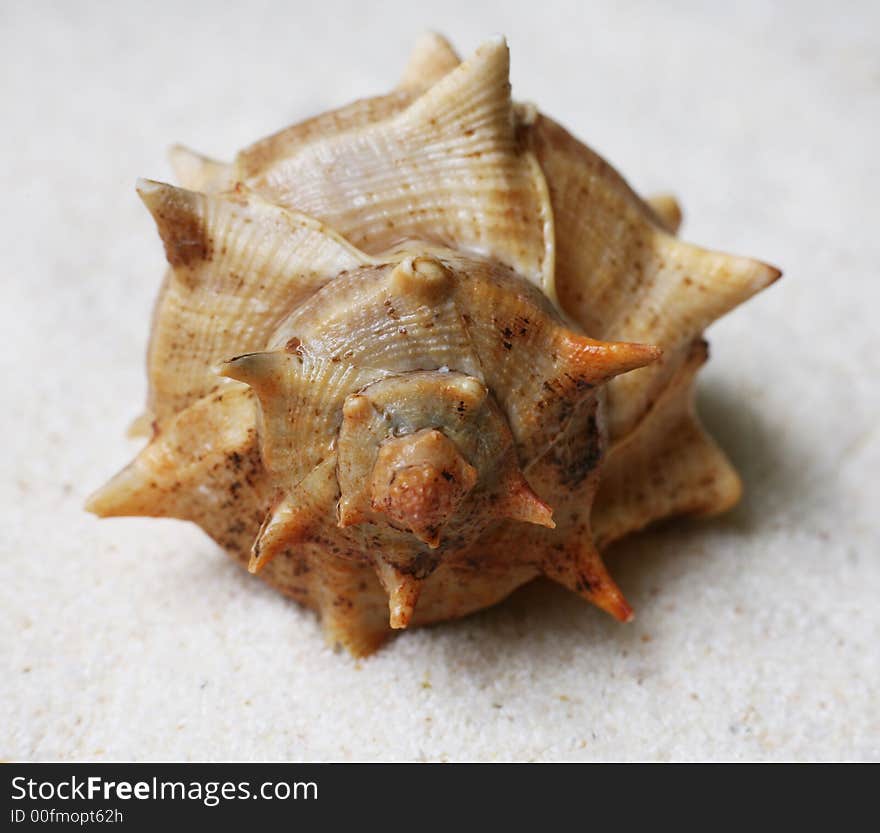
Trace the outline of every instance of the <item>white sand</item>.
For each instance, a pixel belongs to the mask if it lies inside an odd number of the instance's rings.
[[[113,4],[4,2],[0,11],[2,302],[2,435],[0,607],[0,758],[33,760],[280,759],[406,760],[713,759],[880,759],[880,431],[878,304],[880,300],[880,7],[875,3],[692,3],[346,3],[312,3]],[[448,33],[466,53],[486,35],[504,30],[512,47],[514,95],[535,101],[605,155],[643,192],[673,189],[685,202],[687,239],[766,259],[786,269],[783,281],[712,329],[713,360],[699,382],[703,414],[746,477],[748,493],[742,506],[721,521],[675,524],[618,548],[610,564],[639,616],[623,627],[553,586],[531,586],[498,608],[459,623],[407,634],[367,661],[326,650],[315,618],[247,576],[194,527],[173,521],[98,521],[81,510],[83,498],[137,450],[123,435],[144,397],[143,357],[150,309],[163,269],[161,247],[132,187],[137,176],[170,177],[163,150],[177,140],[220,158],[299,117],[391,87],[416,34],[428,25]]]

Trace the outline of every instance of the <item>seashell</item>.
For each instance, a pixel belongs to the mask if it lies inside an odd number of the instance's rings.
[[[132,515],[179,518],[197,523],[231,555],[287,595],[319,612],[328,640],[360,656],[375,650],[394,630],[450,619],[490,606],[538,575],[550,577],[625,622],[633,613],[602,562],[600,549],[662,517],[723,512],[738,500],[742,485],[731,465],[701,427],[693,408],[692,381],[709,354],[702,333],[710,323],[780,277],[779,270],[755,260],[708,251],[679,240],[680,208],[669,195],[643,201],[607,163],[534,107],[511,101],[507,44],[491,39],[462,63],[444,38],[423,36],[396,90],[296,124],[245,149],[228,165],[175,146],[170,156],[180,186],[141,180],[137,190],[154,219],[170,265],[155,307],[148,357],[148,407],[131,431],[151,437],[135,460],[92,496],[87,507],[101,517]]]

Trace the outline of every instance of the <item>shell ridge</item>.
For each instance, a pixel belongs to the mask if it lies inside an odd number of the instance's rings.
[[[357,246],[372,252],[383,250],[403,236],[418,236],[492,254],[538,283],[542,281],[550,241],[545,240],[548,213],[540,204],[540,183],[522,153],[517,153],[507,75],[509,65],[506,44],[487,44],[398,114],[386,120],[364,126],[355,132],[331,135],[302,148],[247,183],[274,200],[322,218]],[[411,190],[401,195],[399,182],[408,182]],[[510,213],[510,203],[522,205],[523,212]]]
[[[251,194],[208,195],[144,180],[139,191],[157,223],[172,269],[157,302],[148,353],[149,409],[160,422],[218,385],[208,366],[232,353],[261,348],[277,317],[337,275],[339,270],[373,262],[334,232],[311,217],[292,214]]]
[[[240,179],[249,181],[256,179],[281,160],[297,153],[310,144],[322,140],[325,135],[340,135],[357,131],[364,126],[386,120],[407,106],[413,100],[413,91],[403,89],[381,96],[355,100],[339,109],[319,114],[279,130],[267,137],[254,143],[237,154],[234,166]]]
[[[337,455],[332,451],[297,483],[282,494],[280,501],[270,509],[252,546],[248,570],[252,573],[257,573],[288,547],[305,542],[314,530],[322,525],[322,518],[327,508],[328,497],[333,502],[338,491],[336,484]]]
[[[557,296],[555,279],[556,261],[555,223],[549,189],[546,178],[535,154],[530,150],[524,153],[532,174],[538,196],[542,221],[542,231],[544,239],[544,256],[541,266],[541,288],[556,308],[562,312],[562,308]]]
[[[342,403],[352,388],[361,388],[370,381],[385,375],[385,371],[359,368],[305,353],[291,355],[283,351],[268,351],[239,357],[221,365],[220,373],[250,385],[259,402],[260,442],[264,464],[276,483],[286,488],[301,481],[308,471],[314,469],[332,448],[342,416]]]

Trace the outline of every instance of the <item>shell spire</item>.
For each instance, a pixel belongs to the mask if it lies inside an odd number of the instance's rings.
[[[141,179],[137,190],[154,220],[169,263],[154,311],[147,361],[148,402],[135,428],[150,439],[132,463],[90,498],[87,509],[102,517],[129,515],[178,518],[196,523],[244,566],[297,602],[317,610],[328,642],[359,656],[375,651],[393,631],[460,617],[494,604],[542,573],[624,622],[633,612],[603,563],[599,550],[644,525],[675,514],[712,514],[733,506],[743,488],[736,471],[700,425],[693,401],[693,380],[708,356],[702,330],[778,278],[780,271],[758,260],[709,251],[676,238],[683,212],[673,196],[642,200],[606,162],[533,106],[511,99],[509,50],[503,38],[489,39],[463,62],[444,38],[429,32],[419,40],[396,88],[293,125],[243,148],[229,164],[174,145],[169,156],[179,186]]]
[[[440,529],[454,513],[478,479],[478,471],[465,460],[453,442],[439,430],[426,428],[409,435],[386,439],[379,448],[371,479],[371,510],[384,514],[395,524],[411,531],[415,537],[432,548],[438,548],[440,540]]]

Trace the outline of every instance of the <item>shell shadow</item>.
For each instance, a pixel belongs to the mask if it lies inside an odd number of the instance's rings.
[[[820,487],[822,479],[809,473],[811,455],[808,449],[800,447],[793,431],[783,433],[767,424],[762,418],[760,409],[722,383],[709,380],[700,383],[697,388],[697,407],[700,418],[709,433],[724,451],[743,480],[744,494],[739,504],[729,512],[710,521],[720,527],[752,532],[778,519],[779,514],[794,507],[807,505]]]

